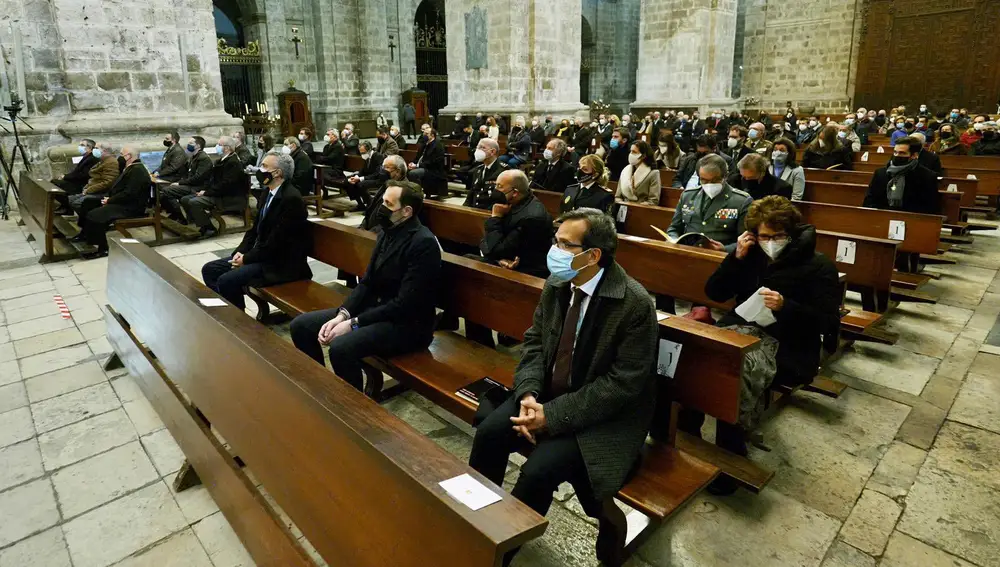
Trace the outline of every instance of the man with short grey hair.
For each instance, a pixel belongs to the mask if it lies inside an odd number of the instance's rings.
[[[708,154],[697,162],[697,172],[700,182],[699,186],[684,191],[679,200],[670,226],[667,233],[671,239],[676,240],[686,233],[701,233],[709,239],[709,247],[716,250],[732,251],[736,247],[737,239],[744,229],[744,219],[752,198],[748,193],[732,187],[725,182],[728,169],[725,159],[715,154]]]
[[[576,183],[576,167],[564,159],[568,147],[565,141],[559,138],[553,138],[547,143],[543,153],[543,160],[539,162],[534,172],[531,183],[534,188],[563,193],[568,186]]]
[[[770,195],[778,195],[791,200],[792,194],[792,186],[787,182],[777,178],[769,172],[770,162],[763,156],[757,153],[751,153],[743,157],[738,164],[739,171],[730,175],[727,181],[730,186],[739,188],[750,195],[755,201]]]
[[[245,146],[245,137],[243,132],[237,131],[232,134],[235,145],[234,150],[237,157],[243,166],[245,168],[253,162],[254,157],[250,150]]]
[[[264,158],[258,171],[254,174],[265,194],[252,227],[245,234],[243,240],[231,256],[206,263],[201,270],[205,284],[238,308],[245,309],[244,287],[261,286],[311,279],[312,274],[307,262],[307,255],[311,247],[311,236],[306,207],[301,195],[291,181],[294,173],[294,162],[291,157],[270,151]]]
[[[202,237],[208,237],[218,233],[212,223],[210,213],[215,210],[225,213],[242,213],[248,205],[249,189],[249,180],[243,170],[244,166],[235,152],[236,142],[233,137],[224,136],[219,139],[217,147],[221,149],[221,158],[214,165],[209,183],[195,194],[182,197],[180,203],[187,215],[188,220],[197,226]]]
[[[81,215],[81,233],[88,244],[96,246],[96,251],[82,256],[86,259],[103,257],[108,255],[107,231],[116,220],[143,216],[149,197],[149,190],[151,182],[150,174],[139,158],[139,153],[135,145],[127,145],[121,149],[121,157],[126,163],[124,170],[116,179],[105,197],[101,199],[98,206]]]
[[[507,165],[498,159],[499,151],[499,144],[491,138],[485,137],[480,139],[473,153],[473,159],[479,164],[469,172],[466,188],[467,192],[464,206],[472,207],[487,210],[491,208],[495,197],[493,193],[498,175],[509,169]]]

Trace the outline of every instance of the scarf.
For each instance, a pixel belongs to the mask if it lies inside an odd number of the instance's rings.
[[[919,165],[917,160],[910,160],[906,165],[902,166],[888,165],[887,170],[891,177],[887,189],[887,197],[890,208],[901,208],[905,189],[905,178],[906,174],[913,170]]]
[[[635,193],[635,187],[636,183],[641,183],[653,171],[644,163],[640,162],[639,167],[634,167],[630,164],[623,169],[619,182],[619,192],[631,201],[642,201],[646,199],[648,195],[639,195]]]

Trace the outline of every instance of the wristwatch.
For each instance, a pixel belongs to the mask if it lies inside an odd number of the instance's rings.
[[[351,320],[351,329],[356,331],[359,327],[358,323],[358,319],[356,317],[352,319]]]

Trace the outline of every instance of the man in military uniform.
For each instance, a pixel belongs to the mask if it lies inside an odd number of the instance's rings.
[[[725,181],[728,170],[726,162],[721,156],[710,154],[698,161],[697,170],[701,183],[698,187],[684,191],[679,199],[673,219],[667,233],[670,238],[674,240],[687,233],[700,233],[709,238],[711,248],[730,252],[735,249],[739,235],[744,231],[744,219],[752,199],[748,193],[730,186]]]
[[[494,203],[492,199],[492,193],[495,189],[497,177],[509,167],[498,159],[499,146],[496,141],[485,136],[477,144],[474,155],[474,159],[478,164],[468,174],[466,199],[463,205],[484,210],[491,210]]]

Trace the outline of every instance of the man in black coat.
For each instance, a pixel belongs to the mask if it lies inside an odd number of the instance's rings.
[[[483,138],[478,143],[473,156],[478,165],[470,171],[466,187],[467,191],[464,206],[487,210],[491,210],[493,203],[493,194],[498,176],[503,172],[509,170],[508,166],[498,159],[499,147],[496,141],[489,138]]]
[[[254,155],[246,145],[244,133],[237,131],[232,133],[232,137],[236,145],[235,150],[235,154],[244,168],[254,163]]]
[[[754,294],[760,295],[776,321],[765,326],[744,320],[734,309],[721,318],[718,326],[755,325],[778,341],[775,383],[794,387],[811,382],[818,370],[823,335],[838,328],[841,289],[838,283],[838,272],[833,261],[815,250],[816,234],[814,226],[801,224],[801,215],[789,200],[775,195],[752,203],[746,218],[746,231],[738,239],[737,244],[705,284],[705,293],[711,299],[720,303],[734,299],[739,306]],[[725,424],[719,421],[715,443],[724,449],[745,456],[747,452],[744,429],[738,425]],[[678,428],[698,437],[705,414],[686,409],[680,412]],[[733,479],[725,477],[709,487],[716,494],[733,492],[736,488]],[[755,400],[744,400],[741,405],[754,405]]]
[[[572,140],[572,144],[576,152],[580,155],[584,155],[591,146],[594,136],[592,130],[587,126],[586,126],[581,118],[577,117],[574,122],[575,124],[574,132]]]
[[[345,125],[345,129],[341,133],[341,140],[344,145],[347,155],[360,155],[359,147],[361,140],[354,134],[353,125]]]
[[[330,309],[300,315],[293,320],[290,329],[295,346],[319,363],[324,365],[323,346],[329,346],[329,357],[334,372],[360,391],[363,387],[362,359],[370,356],[389,357],[425,349],[432,341],[436,315],[435,302],[440,286],[441,253],[437,238],[416,218],[424,200],[420,188],[413,183],[396,182],[385,191],[378,215],[378,223],[384,229],[379,235],[370,261],[364,275],[340,308]]]
[[[121,155],[126,161],[125,169],[112,186],[107,195],[101,201],[101,205],[88,211],[81,219],[81,231],[87,243],[97,247],[96,251],[82,256],[87,259],[103,257],[108,255],[108,247],[106,232],[115,220],[143,216],[149,199],[152,181],[148,171],[140,160],[138,150],[133,146],[122,147]]]
[[[312,131],[308,128],[301,128],[297,138],[301,150],[312,159],[315,151],[311,142],[312,136]]]
[[[300,147],[298,138],[292,137],[287,137],[284,141],[284,147],[281,151],[292,157],[295,166],[293,176],[291,180],[299,191],[301,195],[311,195],[315,193],[315,176],[313,164],[311,157]]]
[[[399,155],[386,156],[382,161],[381,173],[378,177],[382,180],[382,184],[369,201],[364,212],[364,217],[360,225],[361,229],[376,232],[382,231],[378,223],[377,214],[379,209],[383,203],[384,194],[390,182],[406,181],[407,170],[405,160]]]
[[[203,238],[218,233],[212,224],[210,212],[216,210],[223,212],[242,213],[248,202],[250,183],[242,163],[236,153],[235,140],[231,137],[225,136],[220,138],[218,144],[222,149],[222,157],[213,167],[210,183],[195,194],[182,197],[180,202],[187,214],[188,219],[198,227]]]
[[[179,201],[183,197],[194,194],[201,190],[210,182],[213,168],[213,163],[210,157],[204,153],[205,139],[200,136],[194,136],[188,140],[186,152],[189,157],[187,176],[162,189],[160,195],[162,209],[169,214],[169,218],[183,224],[188,222],[181,213]]]
[[[731,175],[727,181],[729,185],[750,194],[753,200],[758,200],[770,195],[777,195],[791,200],[793,186],[769,173],[770,162],[761,154],[754,152],[743,157],[738,164],[738,172]]]
[[[717,151],[716,139],[708,134],[704,134],[695,140],[695,151],[684,155],[679,162],[672,186],[676,188],[690,189],[700,186],[700,181],[697,174],[697,164],[700,159],[711,153],[718,155],[726,161],[728,170],[736,169],[731,157],[725,153]]]
[[[547,144],[543,153],[543,159],[538,163],[531,181],[532,188],[541,189],[554,192],[563,193],[568,186],[575,183],[576,167],[564,159],[568,147],[564,141],[558,138],[553,138]]]
[[[984,122],[981,139],[973,144],[971,148],[970,155],[983,156],[995,156],[1000,155],[1000,133],[998,133],[998,124],[994,121]]]
[[[453,131],[448,137],[449,139],[460,140],[464,140],[466,135],[465,130],[469,123],[468,119],[460,113],[456,113]]]
[[[96,145],[95,141],[88,139],[84,139],[79,142],[78,151],[82,157],[78,163],[68,172],[61,177],[52,179],[52,183],[66,192],[66,196],[59,195],[62,206],[68,213],[68,195],[81,193],[83,189],[87,184],[90,178],[89,174],[91,170],[100,160],[92,154]]]
[[[166,135],[163,143],[167,149],[165,152],[160,165],[158,169],[151,174],[164,181],[174,182],[178,181],[186,176],[188,172],[188,158],[184,151],[184,148],[179,144],[180,140],[178,132],[174,131]]]
[[[920,141],[920,146],[918,150],[918,163],[922,166],[932,171],[938,176],[943,176],[943,168],[940,157],[934,152],[925,147],[926,141],[926,136],[918,132],[910,136]]]
[[[427,140],[422,153],[417,162],[408,165],[409,170],[408,179],[419,184],[428,195],[435,196],[447,187],[447,174],[445,162],[445,151],[443,143],[437,139],[437,131],[432,128],[426,128],[425,133]]]
[[[245,309],[244,288],[248,286],[263,286],[309,279],[313,276],[306,258],[311,248],[311,233],[307,217],[307,209],[301,195],[290,180],[294,169],[294,162],[289,156],[272,153],[264,157],[259,170],[255,175],[261,187],[267,190],[252,227],[245,233],[242,241],[230,257],[207,262],[201,270],[204,283],[238,308]]]
[[[328,169],[324,169],[324,180],[328,183],[344,179],[344,167],[346,156],[346,152],[344,146],[341,142],[335,129],[328,130],[324,139],[326,143],[321,153],[316,159],[316,163],[327,166]]]
[[[368,190],[379,187],[384,183],[386,177],[381,167],[384,159],[383,155],[373,151],[370,142],[364,141],[359,146],[361,157],[365,160],[364,167],[357,174],[350,177],[346,188],[349,196],[357,202],[356,212],[365,210],[368,206],[370,200]]]
[[[479,247],[483,257],[490,263],[538,277],[547,277],[546,254],[551,244],[553,219],[544,206],[531,192],[527,176],[521,170],[508,170],[498,176],[495,187],[495,195],[490,218],[485,221],[485,233]]]

